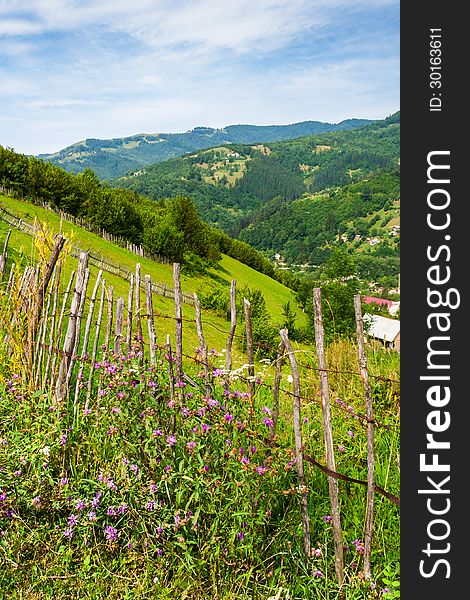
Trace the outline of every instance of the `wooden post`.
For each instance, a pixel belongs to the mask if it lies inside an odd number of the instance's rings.
[[[117,298],[116,311],[115,336],[114,347],[114,352],[117,356],[121,354],[121,344],[123,336],[123,320],[124,304],[124,300],[121,296]]]
[[[40,332],[36,344],[36,350],[34,358],[34,363],[33,367],[35,372],[35,388],[37,389],[41,376],[42,365],[44,352],[44,349],[47,331],[47,326],[51,301],[51,293],[49,293],[47,297],[47,303],[45,313],[42,314],[42,322],[39,328]],[[55,271],[53,272],[51,280],[52,281],[51,285],[54,285]]]
[[[322,404],[323,425],[324,433],[324,441],[326,457],[326,466],[332,471],[336,471],[334,452],[328,379],[324,346],[324,334],[322,317],[321,292],[320,288],[314,288],[313,292],[315,335],[315,339],[319,373]],[[335,552],[335,567],[336,575],[339,585],[343,584],[344,572],[343,545],[340,518],[337,481],[330,475],[328,479]]]
[[[76,322],[76,334],[72,354],[72,359],[69,366],[67,377],[67,386],[71,379],[72,374],[75,363],[78,358],[78,351],[81,331],[80,327],[85,303],[87,286],[90,274],[90,271],[87,267],[85,274],[84,289],[82,294]]]
[[[245,322],[246,336],[247,350],[248,370],[249,388],[251,397],[253,397],[254,391],[254,360],[253,339],[252,326],[251,309],[251,305],[248,299],[244,298],[244,312]]]
[[[0,256],[0,281],[2,278],[4,273],[5,273],[7,261],[8,253],[8,246],[9,240],[11,233],[12,229],[9,229],[7,233],[6,240],[5,240],[2,254]]]
[[[107,303],[107,321],[105,333],[105,338],[103,344],[104,348],[102,354],[103,361],[107,355],[109,351],[109,347],[112,329],[113,321],[113,286],[108,286],[106,295]]]
[[[141,281],[141,267],[140,263],[137,263],[135,269],[135,314],[136,332],[138,339],[141,353],[143,358],[143,340],[141,320],[140,305]]]
[[[236,326],[237,313],[236,308],[236,280],[232,280],[230,290],[230,307],[231,323],[228,337],[226,345],[226,355],[225,370],[227,371],[226,380],[226,384],[228,384],[229,373],[232,367],[232,349]]]
[[[70,292],[75,276],[75,271],[72,271],[63,299],[61,309],[57,326],[56,345],[52,359],[51,370],[51,377],[50,384],[51,388],[54,385],[56,372],[56,367],[59,349],[61,343],[63,327],[63,322],[67,303]]]
[[[104,302],[106,294],[106,281],[104,278],[102,281],[102,289],[101,296],[98,313],[94,339],[93,343],[89,374],[87,385],[87,391],[86,396],[85,409],[88,409],[90,399],[91,395],[93,376],[95,369],[95,365],[96,359],[101,325],[103,312]]]
[[[95,283],[90,301],[87,319],[85,326],[84,336],[81,354],[81,361],[76,381],[74,404],[75,413],[78,405],[78,397],[81,386],[83,387],[81,382],[83,377],[89,336],[91,324],[97,292],[99,286],[103,271],[99,270]]]
[[[170,335],[167,333],[166,342],[169,370],[169,383],[170,401],[173,405],[175,396],[174,385],[174,379],[173,360],[171,344]],[[175,434],[176,424],[176,411],[174,411],[172,421],[172,433]]]
[[[153,368],[156,364],[156,337],[153,306],[152,288],[150,275],[145,275],[146,304],[149,341],[150,363]]]
[[[282,368],[284,360],[284,356],[285,348],[283,341],[281,340],[278,349],[276,361],[276,367],[273,388],[273,425],[270,431],[268,440],[271,442],[275,439],[276,433],[277,423],[279,415],[279,400],[280,384],[282,376]]]
[[[133,317],[132,313],[133,301],[133,297],[134,283],[135,279],[134,274],[130,274],[130,287],[128,297],[127,311],[128,317],[126,336],[127,351],[130,352],[131,348],[132,328],[132,321]]]
[[[287,352],[291,365],[293,380],[294,400],[293,413],[295,445],[296,467],[298,476],[299,488],[301,495],[301,513],[303,533],[303,545],[304,553],[307,559],[311,559],[310,525],[308,511],[308,490],[304,471],[302,437],[301,415],[300,402],[300,380],[297,362],[294,351],[288,338],[288,332],[285,328],[279,331],[282,342]]]
[[[364,344],[364,337],[363,320],[361,308],[361,295],[354,295],[354,301],[358,350],[358,358],[360,367],[360,371],[364,389],[366,409],[367,427],[367,496],[365,526],[365,530],[364,575],[366,579],[371,579],[371,550],[373,534],[374,510],[375,475],[374,438],[374,415],[372,399],[372,395],[368,372],[367,361]]]
[[[48,261],[45,266],[42,279],[37,291],[30,316],[29,335],[28,334],[30,353],[36,337],[37,330],[41,316],[45,296],[48,286],[50,280],[61,251],[65,243],[65,238],[61,236],[57,236]]]
[[[58,295],[60,282],[61,268],[61,262],[58,262],[56,266],[56,279],[54,289],[54,294],[52,310],[51,317],[51,322],[49,338],[49,347],[47,353],[46,363],[44,372],[42,380],[42,390],[46,387],[49,375],[49,368],[51,364],[53,349],[55,333],[58,302]]]
[[[178,380],[182,380],[183,371],[182,364],[182,298],[180,282],[180,263],[173,263],[174,289],[175,309],[176,325],[175,346],[176,344],[175,352],[177,376]]]
[[[196,293],[195,292],[193,296],[194,300],[195,312],[196,326],[199,343],[201,354],[201,361],[203,365],[205,382],[206,398],[210,398],[211,392],[210,377],[209,373],[208,360],[208,354],[207,345],[204,337],[202,325],[201,312],[200,302]]]
[[[73,353],[77,332],[77,324],[82,297],[85,293],[85,284],[87,277],[88,267],[88,257],[86,252],[81,252],[80,255],[74,293],[71,305],[69,321],[63,348],[63,356],[60,364],[58,376],[55,389],[55,402],[63,400],[67,393],[68,373],[70,365],[73,360]]]

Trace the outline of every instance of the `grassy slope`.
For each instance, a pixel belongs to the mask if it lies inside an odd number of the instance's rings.
[[[61,222],[58,216],[50,211],[23,201],[0,195],[0,202],[11,212],[31,224],[35,218],[55,232],[60,231],[78,247],[103,256],[105,260],[120,265],[132,272],[135,268],[136,263],[140,263],[142,279],[148,273],[151,277],[153,282],[173,287],[173,279],[172,266],[158,263],[139,257],[79,227],[67,222]],[[182,292],[191,293],[215,284],[214,281],[225,283],[228,289],[232,279],[237,279],[237,289],[248,287],[261,290],[266,300],[267,307],[275,323],[281,319],[282,307],[288,300],[295,307],[293,291],[278,282],[225,255],[217,269],[213,269],[209,276],[190,277],[182,274],[181,281]],[[225,347],[229,326],[228,322],[208,310],[202,314],[205,325],[204,331],[208,347],[220,350]],[[37,253],[32,246],[32,237],[13,228],[9,246],[9,258],[15,262],[36,262]],[[115,298],[120,296],[127,300],[129,286],[128,281],[106,272],[102,274],[108,285],[113,285]],[[164,343],[166,334],[170,334],[173,340],[174,326],[170,319],[156,318],[157,343]],[[174,315],[174,305],[171,300],[154,295],[154,311],[163,315]],[[183,334],[187,342],[186,348],[199,346],[194,324],[183,323]],[[0,220],[0,246],[3,247],[3,241],[9,228],[8,224]],[[65,269],[67,281],[76,264],[76,259],[69,257]],[[184,303],[183,317],[194,320],[194,308]],[[91,265],[89,291],[94,284],[98,269]],[[299,311],[299,321],[306,317]],[[144,294],[141,303],[145,303]]]

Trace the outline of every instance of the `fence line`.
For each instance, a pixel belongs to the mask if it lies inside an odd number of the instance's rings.
[[[166,353],[170,399],[182,401],[180,381],[188,381],[209,396],[212,388],[211,369],[203,329],[200,304],[196,294],[191,298],[196,310],[196,319],[184,319],[183,312],[179,263],[173,264],[175,316],[161,315],[174,320],[176,345],[173,353],[170,336],[166,336],[166,344],[157,344],[152,299],[155,289],[148,274],[141,282],[140,263],[129,277],[129,293],[127,299],[127,319],[124,323],[124,297],[114,299],[112,288],[107,287],[100,268],[90,298],[86,294],[90,276],[88,252],[80,251],[77,272],[73,272],[62,300],[59,317],[59,280],[63,271],[59,252],[52,252],[48,262],[48,270],[27,266],[21,274],[13,264],[8,280],[7,293],[1,296],[6,308],[10,302],[16,319],[23,315],[29,331],[25,353],[31,359],[25,363],[33,372],[32,385],[41,381],[53,384],[57,404],[69,399],[76,417],[82,395],[87,408],[91,398],[98,346],[105,311],[107,320],[102,358],[106,359],[111,346],[116,356],[122,355],[124,343],[128,353],[131,349],[142,364],[147,358],[144,353],[150,348],[150,364],[156,367],[156,350]],[[336,578],[340,585],[343,580],[342,543],[337,481],[342,480],[366,486],[368,503],[372,494],[379,493],[398,506],[400,499],[376,485],[369,453],[367,482],[336,472],[334,457],[329,394],[328,367],[324,350],[321,314],[321,290],[314,289],[315,333],[318,369],[313,369],[318,373],[322,411],[326,466],[306,454],[302,440],[301,401],[317,401],[302,396],[298,362],[285,328],[279,331],[281,342],[277,349],[276,372],[273,387],[254,378],[254,360],[251,336],[251,314],[249,302],[244,298],[245,332],[248,350],[248,378],[232,370],[232,345],[237,324],[235,295],[237,282],[233,280],[231,286],[231,325],[227,337],[226,369],[212,375],[224,375],[224,385],[227,390],[234,377],[248,384],[252,399],[261,385],[272,389],[274,417],[277,422],[279,410],[278,402],[281,391],[292,398],[296,464],[299,484],[304,553],[308,561],[312,554],[308,516],[308,486],[303,464],[304,460],[317,467],[328,477],[334,532]],[[183,353],[183,321],[196,324],[201,354],[196,358]],[[371,410],[370,387],[365,386],[366,413],[362,416],[368,432],[368,449],[371,444],[370,432],[379,426]],[[204,369],[204,383],[197,384],[184,372],[183,357],[194,362]],[[282,364],[288,358],[290,363],[293,380],[293,390],[281,388]],[[345,372],[368,380],[363,349],[358,343],[359,372]],[[366,512],[366,528],[368,543],[372,544],[372,509]],[[148,343],[143,340],[141,318],[146,318],[149,330]],[[363,340],[362,315],[356,313],[358,338]],[[270,434],[264,442],[268,447],[276,445],[275,435]],[[142,288],[146,295],[145,311],[140,310]],[[4,310],[0,317],[9,324],[12,317]],[[86,364],[90,365],[86,382],[84,378]],[[91,357],[87,356],[90,339],[92,343]],[[85,302],[88,298],[87,315],[84,319]],[[175,419],[171,426],[174,434],[176,423]],[[101,294],[98,302],[98,291],[101,285]]]

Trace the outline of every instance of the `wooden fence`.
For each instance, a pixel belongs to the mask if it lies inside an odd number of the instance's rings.
[[[148,274],[141,278],[140,263],[126,278],[129,282],[129,296],[115,298],[113,291],[104,278],[104,268],[100,268],[91,290],[89,264],[93,261],[88,253],[78,250],[78,262],[68,281],[64,283],[61,262],[61,253],[65,240],[57,235],[49,260],[38,268],[27,267],[20,273],[14,264],[1,272],[0,300],[11,310],[0,315],[0,324],[9,332],[2,343],[11,344],[16,324],[26,323],[25,369],[34,388],[53,390],[55,403],[60,403],[67,398],[71,399],[76,413],[80,396],[87,408],[90,402],[97,359],[112,355],[118,356],[132,348],[142,359],[155,366],[158,352],[162,349],[175,360],[169,360],[169,394],[174,397],[176,381],[188,378],[185,370],[186,360],[196,360],[183,352],[183,296],[180,283],[180,264],[173,264],[174,286],[172,292],[175,308],[173,318],[175,325],[174,348],[168,336],[158,344],[152,294],[158,293]],[[292,390],[281,390],[292,397],[293,406],[296,466],[301,497],[301,509],[304,554],[309,560],[312,556],[308,505],[309,497],[304,466],[305,460],[321,469],[328,478],[334,541],[336,577],[341,585],[344,576],[343,544],[338,496],[338,479],[364,485],[367,489],[367,503],[365,529],[364,573],[367,578],[371,577],[371,562],[372,528],[374,517],[374,497],[377,492],[399,506],[399,499],[376,485],[374,474],[374,430],[378,425],[374,419],[364,341],[360,296],[354,297],[357,328],[359,375],[363,381],[366,413],[364,417],[367,429],[367,482],[353,479],[336,471],[332,427],[327,363],[325,354],[321,302],[321,289],[313,289],[316,348],[320,386],[326,466],[320,464],[305,453],[302,438],[300,368],[286,329],[281,329],[273,387],[273,427],[270,434],[270,443],[274,438],[279,411],[279,397],[283,362],[289,361],[293,383]],[[230,292],[231,318],[226,347],[226,386],[231,368],[234,336],[245,337],[249,370],[247,382],[252,393],[254,388],[254,359],[250,302],[244,298],[244,331],[237,335],[236,283],[233,279]],[[199,301],[195,293],[192,298],[195,309],[194,323],[200,344],[199,368],[203,368],[205,394],[211,394],[210,368]],[[2,264],[6,266],[7,242],[3,247]]]

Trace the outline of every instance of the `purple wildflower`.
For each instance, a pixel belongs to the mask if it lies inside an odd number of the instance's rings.
[[[111,526],[107,525],[105,528],[105,532],[106,538],[109,541],[116,541],[118,537],[118,533],[117,529]]]
[[[74,532],[72,528],[67,528],[63,533],[63,537],[69,539],[71,539],[73,536]]]
[[[233,415],[232,415],[228,413],[227,412],[224,416],[225,419],[229,424],[233,418]]]
[[[242,541],[244,539],[245,535],[243,531],[241,531],[237,533],[236,536],[238,539],[238,540]]]
[[[77,525],[79,520],[79,516],[73,514],[69,516],[68,521],[69,526],[73,527]]]
[[[173,435],[171,435],[167,437],[167,442],[170,447],[175,445],[177,441],[177,437]]]
[[[332,517],[329,515],[324,515],[326,516],[322,516],[322,520],[326,523],[328,523],[332,522]]]

